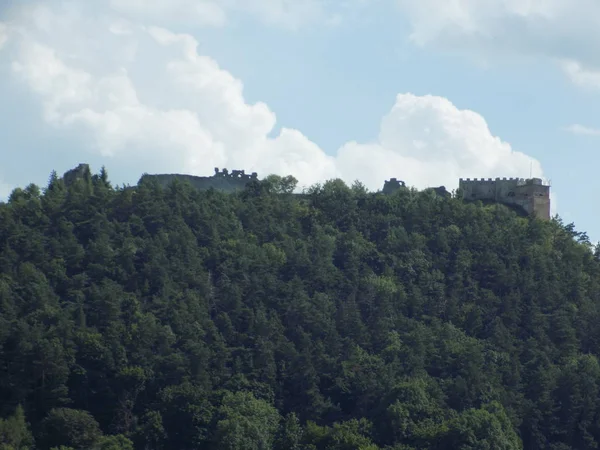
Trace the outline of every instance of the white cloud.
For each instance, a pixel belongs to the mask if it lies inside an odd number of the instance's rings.
[[[494,177],[498,176],[517,177],[528,176],[532,167],[534,176],[543,176],[543,171],[539,162],[524,154],[513,150],[509,144],[492,135],[484,118],[473,111],[459,109],[446,98],[435,96],[417,96],[410,94],[399,94],[390,113],[382,119],[378,142],[369,144],[348,143],[340,149],[337,160],[341,171],[366,180],[371,187],[381,184],[381,179],[396,176],[403,179],[409,184],[421,187],[439,185],[444,185],[449,188],[457,187],[459,177]]]
[[[600,136],[600,129],[593,128],[584,126],[579,124],[574,124],[564,128],[566,129],[564,130],[577,135]]]
[[[40,27],[29,13],[19,24],[24,31],[17,45],[16,57],[12,62],[13,73],[38,94],[43,104],[45,120],[60,128],[85,132],[93,144],[93,149],[116,160],[138,161],[148,171],[181,171],[196,173],[211,171],[214,166],[234,166],[278,172],[292,168],[295,174],[308,183],[337,175],[333,160],[299,132],[284,128],[276,139],[267,138],[277,122],[273,113],[264,103],[249,104],[244,100],[242,83],[220,68],[214,59],[197,54],[197,42],[189,35],[173,33],[163,28],[130,25],[125,32],[114,33],[114,23],[89,19],[69,27]],[[103,45],[91,58],[85,47],[74,45],[60,33],[76,34],[78,43],[90,39]],[[44,24],[62,20],[62,16],[47,8],[40,8],[36,14],[45,16]],[[119,48],[135,48],[127,58],[119,54]]]
[[[198,53],[196,40],[191,35],[174,33],[164,28],[141,26],[130,17],[127,22],[108,17],[75,16],[68,25],[64,22],[68,16],[45,5],[16,19],[21,31],[14,43],[12,66],[14,75],[37,94],[43,106],[43,117],[51,125],[78,136],[83,134],[82,144],[87,151],[99,152],[112,160],[107,166],[134,162],[141,172],[179,172],[210,175],[213,167],[241,168],[265,175],[269,173],[294,174],[304,186],[338,176],[349,182],[360,178],[370,189],[380,189],[385,178],[398,177],[417,187],[444,185],[451,190],[461,177],[527,176],[533,163],[534,175],[542,176],[541,164],[524,154],[513,151],[510,145],[491,133],[484,118],[472,111],[459,109],[444,97],[399,94],[391,111],[382,119],[378,138],[372,143],[347,142],[333,155],[329,155],[299,131],[283,127],[276,137],[270,137],[276,123],[276,116],[265,103],[250,104],[244,99],[242,82],[220,67],[214,59]]]
[[[79,106],[83,102],[91,100],[91,75],[84,71],[69,67],[58,57],[55,50],[35,41],[22,42],[18,59],[12,62],[13,71],[24,78],[32,89],[44,99],[44,117],[50,122],[55,122],[61,118],[67,108],[71,105]]]
[[[395,0],[402,12],[408,17],[412,31],[410,37],[417,46],[432,45],[442,48],[466,51],[480,59],[492,61],[504,56],[539,56],[556,60],[574,81],[591,81],[598,86],[598,76],[584,73],[594,67],[600,67],[600,58],[597,49],[600,44],[600,2],[592,0],[442,0]]]
[[[583,67],[582,64],[576,61],[569,60],[569,61],[562,61],[562,67],[564,71],[573,83],[582,87],[597,89],[600,89],[600,70],[593,70]]]

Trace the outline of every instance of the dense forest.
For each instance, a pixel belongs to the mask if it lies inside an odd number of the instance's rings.
[[[273,176],[250,183],[242,193],[199,191],[179,180],[164,189],[150,179],[132,187],[114,187],[103,170],[67,183],[53,172],[46,187],[15,189],[6,203],[0,203],[0,449],[192,450],[374,450],[597,449],[600,443],[600,252],[572,225],[523,217],[502,205],[484,205],[406,188],[389,195],[368,192],[358,181],[351,186],[334,179],[293,196],[293,179]]]

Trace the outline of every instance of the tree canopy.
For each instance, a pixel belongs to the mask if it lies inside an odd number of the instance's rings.
[[[348,187],[342,180],[331,180],[293,196],[297,181],[291,177],[271,176],[236,194],[198,190],[178,179],[164,189],[150,179],[132,187],[113,187],[104,168],[99,174],[79,178],[67,184],[53,173],[44,189],[32,185],[13,191],[7,203],[0,203],[0,450],[96,450],[223,449],[291,450],[596,449],[600,442],[600,253],[573,224],[522,217],[502,205],[484,205],[406,188],[389,195],[368,192],[360,182]]]

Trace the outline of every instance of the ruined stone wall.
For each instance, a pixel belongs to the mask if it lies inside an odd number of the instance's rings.
[[[383,188],[382,193],[387,194],[391,194],[397,190],[405,187],[405,182],[396,178],[391,178],[390,180],[386,180],[384,183],[384,187]]]
[[[541,219],[550,219],[550,187],[538,178],[525,179],[521,178],[498,178],[464,179],[460,178],[458,184],[464,200],[497,202],[518,207],[527,214],[533,215]],[[181,174],[158,174],[154,175],[144,174],[140,179],[139,183],[149,179],[156,180],[161,186],[166,187],[176,179],[188,182],[197,189],[202,190],[213,189],[226,192],[234,192],[242,190],[253,180],[258,180],[257,172],[246,174],[244,170],[232,170],[230,174],[227,169],[220,170],[216,168],[212,177],[205,177]],[[66,185],[71,185],[76,179],[85,179],[91,177],[89,165],[81,163],[75,168],[66,172],[63,177]],[[405,182],[394,178],[385,181],[382,193],[391,194],[399,189],[406,188]],[[432,188],[439,196],[451,196],[444,187]]]
[[[63,178],[65,185],[69,186],[74,183],[78,179],[87,179],[91,178],[91,171],[89,165],[84,163],[81,163],[75,168],[68,171],[64,173]]]
[[[205,177],[181,174],[158,174],[154,175],[144,174],[140,180],[140,182],[147,179],[152,179],[157,181],[161,186],[166,187],[176,179],[189,182],[194,187],[199,190],[207,190],[212,188],[216,190],[227,192],[233,192],[243,190],[250,181],[258,179],[257,173],[247,174],[242,170],[234,170],[230,173],[225,169],[221,172],[215,167],[215,175],[210,177]]]

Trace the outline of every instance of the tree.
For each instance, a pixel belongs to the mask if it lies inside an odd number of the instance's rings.
[[[93,450],[134,450],[133,442],[124,436],[122,435],[113,435],[111,436],[102,436]]]
[[[61,446],[62,445],[70,447],[76,450],[88,450],[98,443],[102,435],[98,422],[93,417],[89,412],[85,411],[66,408],[56,408],[51,410],[46,418],[42,421],[42,442],[47,447]]]
[[[299,420],[295,413],[291,412],[284,419],[281,425],[277,438],[275,448],[278,450],[300,450],[303,434],[303,430]]]
[[[28,450],[33,448],[34,441],[27,422],[26,421],[23,408],[19,405],[12,416],[4,420],[0,419],[0,450]]]
[[[592,249],[585,234],[562,222],[520,217],[507,207],[484,206],[413,189],[401,189],[392,194],[370,193],[358,182],[349,187],[339,178],[309,188],[304,195],[290,195],[297,181],[283,176],[251,181],[242,192],[199,191],[187,183],[174,182],[165,188],[152,176],[133,187],[111,188],[105,169],[90,178],[84,165],[67,182],[53,173],[43,194],[33,185],[14,191],[11,201],[0,206],[0,450],[31,449],[35,436],[37,449],[154,450],[195,448],[331,450],[352,449],[418,450],[515,448],[592,449],[600,446],[600,247]]]
[[[266,176],[265,180],[269,187],[272,192],[279,194],[289,194],[293,193],[297,186],[298,182],[296,178],[291,175],[285,176],[284,177],[274,174]]]
[[[512,426],[502,406],[498,402],[493,402],[480,409],[471,409],[467,410],[454,419],[447,422],[447,431],[440,433],[437,438],[435,444],[432,448],[436,450],[477,450],[481,449],[522,450],[522,443]]]
[[[270,450],[273,446],[280,419],[278,411],[270,404],[262,400],[256,399],[252,393],[246,392],[226,392],[218,412],[219,418],[216,428],[216,433],[214,441],[215,449],[232,450]]]

